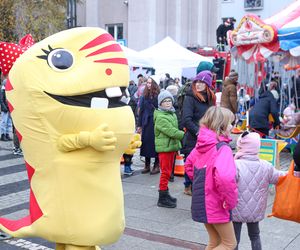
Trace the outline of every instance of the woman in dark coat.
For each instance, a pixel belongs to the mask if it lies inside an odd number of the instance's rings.
[[[182,124],[186,131],[183,141],[183,147],[180,152],[185,155],[185,159],[190,153],[196,144],[199,127],[199,121],[205,113],[208,108],[216,104],[216,98],[212,90],[210,89],[212,85],[212,73],[209,71],[202,71],[194,78],[190,89],[188,90],[183,103]],[[192,183],[185,173],[185,188],[184,193],[190,195],[191,195],[191,185]]]
[[[252,108],[249,113],[249,122],[250,128],[254,129],[255,132],[259,132],[263,134],[263,137],[268,136],[270,128],[269,127],[269,115],[270,113],[273,117],[274,121],[273,127],[275,128],[280,125],[278,107],[277,103],[278,95],[278,94],[275,89],[270,91],[267,91],[262,94],[259,98],[259,99]]]
[[[157,98],[160,90],[158,84],[150,77],[147,81],[146,86],[144,90],[143,95],[140,100],[139,106],[140,112],[139,110],[138,123],[138,132],[143,134],[141,135],[142,145],[140,151],[140,155],[145,157],[145,166],[143,170],[142,169],[142,174],[148,173],[152,174],[156,174],[160,172],[159,162],[158,155],[155,150],[155,146],[154,139],[155,141],[154,131],[154,127],[153,114],[155,109],[158,108],[158,100]],[[155,162],[153,168],[150,172],[150,162],[151,158],[155,158]]]

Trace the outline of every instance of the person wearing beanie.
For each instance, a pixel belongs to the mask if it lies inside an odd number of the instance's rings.
[[[237,113],[238,106],[237,95],[238,73],[234,72],[230,72],[230,73],[225,79],[222,90],[221,101],[221,106],[230,110],[235,114]]]
[[[296,108],[294,104],[290,104],[289,106],[284,109],[283,114],[283,118],[281,124],[281,129],[276,130],[275,133],[281,135],[279,136],[287,137],[291,136],[291,135],[294,131],[296,128],[296,126],[300,125],[300,112],[295,113],[295,110]]]
[[[214,65],[215,64],[210,62],[204,61],[203,61],[199,63],[196,71],[197,74],[202,73],[200,72],[205,71],[207,70],[211,72],[214,80],[213,79],[212,86],[214,86],[210,88],[215,88],[216,81],[217,75],[217,73],[220,73],[220,68],[218,68]]]
[[[188,91],[187,92],[183,102],[181,125],[185,130],[186,132],[183,139],[183,147],[181,151],[184,155],[185,158],[187,158],[189,154],[195,146],[197,141],[197,137],[199,129],[199,121],[203,116],[209,107],[216,105],[216,99],[215,95],[211,89],[212,81],[212,74],[209,70],[205,70],[196,75]],[[191,196],[192,192],[192,183],[187,174],[185,172],[184,193]]]
[[[168,91],[172,94],[173,98],[175,96],[177,96],[178,92],[178,87],[175,85],[170,85],[165,89]]]
[[[268,89],[272,94],[273,96],[276,100],[277,102],[279,99],[279,95],[277,89],[277,85],[278,85],[276,81],[272,81],[266,85]]]
[[[198,74],[203,71],[207,70],[212,72],[213,73],[217,73],[219,70],[219,68],[215,67],[213,63],[207,61],[203,61],[199,63],[197,67],[197,71],[196,69],[197,74]]]
[[[278,128],[280,124],[279,115],[279,113],[277,101],[271,91],[269,90],[263,93],[259,98],[254,105],[250,110],[249,115],[249,122],[250,128],[257,132],[260,132],[263,137],[268,136],[269,134],[270,127],[269,126],[269,115],[271,114],[274,120],[273,127],[274,128]]]
[[[181,141],[184,135],[184,132],[178,129],[178,123],[176,114],[173,106],[174,102],[174,98],[170,92],[166,90],[162,90],[158,96],[158,109],[154,111],[154,122],[155,144],[155,149],[158,153],[159,161],[161,172],[159,184],[159,198],[157,204],[160,207],[175,208],[177,204],[177,199],[171,196],[168,188],[168,184],[172,171],[176,153],[181,147]]]
[[[239,244],[240,240],[241,230],[243,222],[247,224],[249,238],[250,238],[252,249],[262,249],[260,235],[259,222],[264,219],[267,205],[267,201],[270,184],[277,184],[281,172],[277,170],[267,161],[259,159],[260,143],[260,136],[258,133],[245,131],[237,140],[237,152],[235,156],[235,162],[237,170],[236,177],[238,188],[238,204],[232,211],[232,217],[237,243]]]

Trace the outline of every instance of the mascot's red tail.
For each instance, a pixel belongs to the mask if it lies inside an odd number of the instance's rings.
[[[30,214],[27,216],[21,219],[17,220],[12,220],[4,218],[0,218],[0,230],[1,230],[15,237],[26,236],[30,236],[31,226],[34,222],[40,218],[43,214],[38,204],[34,194],[30,187],[30,206],[29,210]],[[32,177],[34,173],[34,169],[26,162],[25,163],[27,170],[29,181],[30,182]]]

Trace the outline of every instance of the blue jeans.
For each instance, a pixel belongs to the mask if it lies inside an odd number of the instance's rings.
[[[192,182],[186,173],[184,173],[184,177],[185,179],[184,186],[186,187],[190,187],[188,186],[192,185]]]
[[[184,181],[184,186],[187,187],[191,186],[192,184],[192,182],[186,173],[184,173],[185,183]],[[184,161],[185,161],[189,154],[185,154],[184,157]]]
[[[11,125],[12,124],[10,114],[9,112],[1,112],[1,124],[0,126],[1,134],[9,134]]]
[[[247,223],[248,233],[249,238],[250,238],[252,250],[260,250],[262,249],[260,237],[259,222],[254,222],[256,223]],[[240,241],[240,236],[242,227],[242,223],[240,222],[233,222],[234,229],[237,242],[237,246],[234,250],[238,250],[238,245]]]

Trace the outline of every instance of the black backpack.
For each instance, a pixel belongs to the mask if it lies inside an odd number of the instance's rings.
[[[182,86],[179,90],[177,96],[177,103],[180,117],[182,115],[184,99],[188,90],[189,90],[192,83],[191,81],[187,82],[186,81],[185,85]]]

